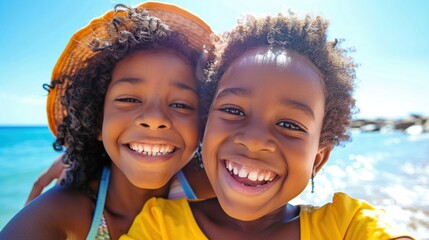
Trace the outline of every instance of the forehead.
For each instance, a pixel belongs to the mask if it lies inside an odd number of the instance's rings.
[[[123,68],[129,66],[140,65],[144,62],[144,65],[150,65],[152,62],[154,66],[155,65],[162,61],[166,62],[163,64],[170,63],[179,63],[182,65],[186,65],[187,68],[191,68],[193,67],[189,60],[183,56],[179,53],[171,49],[164,48],[162,49],[146,49],[136,50],[125,57],[116,64],[114,71],[117,71],[118,68]],[[148,68],[150,67],[145,67]]]
[[[269,47],[260,47],[258,48],[252,49],[245,52],[242,55],[235,59],[225,72],[224,76],[236,71],[252,68],[259,68],[257,67],[270,68],[278,72],[286,72],[304,76],[320,82],[323,85],[322,75],[319,69],[309,60],[305,57],[293,51],[285,49],[272,49]]]
[[[152,79],[157,82],[162,83],[166,79],[185,82],[188,84],[194,85],[197,83],[194,74],[194,69],[188,60],[173,50],[167,49],[159,49],[155,50],[138,50],[125,57],[114,68],[112,74],[112,81],[115,81],[119,78],[129,77],[140,78],[148,81]]]

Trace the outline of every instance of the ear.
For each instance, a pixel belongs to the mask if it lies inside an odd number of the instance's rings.
[[[313,175],[315,176],[321,169],[328,160],[331,152],[332,150],[332,146],[328,146],[320,148],[315,158],[315,160],[313,166]]]
[[[102,133],[100,130],[100,132],[97,136],[97,140],[102,141]]]

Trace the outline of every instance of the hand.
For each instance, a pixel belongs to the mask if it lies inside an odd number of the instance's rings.
[[[61,179],[63,179],[65,175],[66,170],[66,165],[63,164],[62,160],[63,154],[61,154],[45,172],[41,174],[37,180],[34,183],[29,196],[25,204],[26,205],[31,202],[31,201],[42,193],[43,189],[47,186],[55,179],[57,179],[57,180],[56,184],[60,183]]]

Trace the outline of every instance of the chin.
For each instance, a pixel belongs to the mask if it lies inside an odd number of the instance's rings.
[[[129,179],[130,182],[136,187],[142,189],[159,189],[165,186],[169,181],[169,179],[155,179],[151,178],[153,179],[142,180],[142,179],[135,180]]]

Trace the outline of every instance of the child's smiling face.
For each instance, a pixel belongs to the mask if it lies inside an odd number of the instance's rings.
[[[319,71],[308,60],[296,53],[283,51],[280,55],[273,54],[268,48],[257,48],[246,52],[232,63],[221,79],[211,107],[203,142],[203,160],[207,174],[222,207],[228,215],[241,220],[255,220],[280,208],[303,191],[307,185],[313,171],[317,172],[325,162],[330,152],[330,148],[319,148],[319,139],[324,116],[324,91]]]
[[[128,56],[118,63],[112,72],[112,79],[105,96],[103,124],[101,138],[106,150],[114,164],[112,171],[119,169],[133,185],[142,188],[152,189],[159,188],[166,184],[174,174],[184,166],[193,155],[198,145],[199,101],[197,91],[197,81],[193,73],[193,69],[188,62],[171,50],[160,50],[152,51],[140,50]]]

